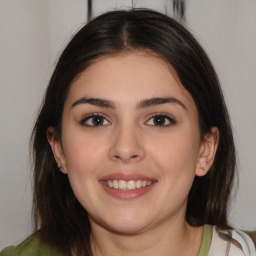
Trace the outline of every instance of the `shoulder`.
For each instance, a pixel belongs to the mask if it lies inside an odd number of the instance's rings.
[[[250,237],[242,231],[234,229],[226,230],[221,230],[214,226],[212,229],[212,240],[209,253],[208,255],[211,256],[219,255],[240,256],[256,256],[255,247]]]
[[[11,246],[6,248],[0,252],[0,256],[61,256],[61,253],[46,244],[41,242],[39,238],[35,235],[31,235],[25,240],[23,242],[16,246]]]

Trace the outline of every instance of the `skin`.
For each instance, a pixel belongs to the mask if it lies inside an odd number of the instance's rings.
[[[92,246],[94,255],[159,255],[163,256],[178,255],[197,255],[199,250],[202,237],[202,227],[191,227],[185,220],[187,198],[195,176],[202,176],[206,174],[213,162],[218,143],[218,129],[214,126],[210,133],[201,138],[198,122],[198,113],[194,102],[190,94],[183,88],[172,69],[162,59],[146,52],[136,51],[105,57],[98,60],[84,71],[72,84],[64,105],[61,142],[52,137],[48,138],[57,162],[68,176],[75,195],[83,207],[87,210],[93,233]],[[105,191],[99,181],[102,177],[113,173],[140,174],[151,178],[156,181],[153,187],[144,195],[134,199],[126,200],[114,198]],[[141,102],[155,97],[164,98],[176,99],[172,102],[142,106]],[[80,98],[99,98],[112,102],[110,107],[94,105]],[[102,115],[100,126],[93,126],[95,118],[87,118],[94,113]],[[151,117],[160,113],[161,125],[156,125],[156,118]],[[55,129],[50,127],[51,132]]]

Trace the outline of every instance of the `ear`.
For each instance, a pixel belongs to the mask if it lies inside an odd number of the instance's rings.
[[[196,168],[196,175],[199,176],[203,176],[208,172],[214,161],[215,156],[217,149],[219,141],[219,131],[217,127],[212,127],[210,132],[205,135],[203,139],[202,143],[200,147],[197,165]]]
[[[47,130],[47,138],[50,145],[52,149],[53,154],[57,164],[61,172],[67,174],[66,162],[65,159],[62,148],[60,140],[57,139],[55,135],[55,128],[53,127],[49,127]]]

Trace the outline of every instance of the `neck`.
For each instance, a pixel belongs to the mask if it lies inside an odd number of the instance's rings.
[[[185,255],[194,256],[198,255],[202,238],[203,231],[203,227],[192,227],[185,221],[181,222],[163,223],[162,224],[144,231],[132,234],[127,234],[115,233],[100,226],[92,224],[92,250],[94,256],[115,256],[119,255],[128,256],[134,255],[141,256],[156,256],[154,255],[168,256]]]

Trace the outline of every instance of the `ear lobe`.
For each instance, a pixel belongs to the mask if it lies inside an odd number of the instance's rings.
[[[66,173],[66,166],[65,157],[64,157],[60,141],[56,139],[55,132],[55,128],[53,127],[49,127],[47,131],[47,138],[50,145],[52,149],[53,154],[58,166],[61,171],[61,172]]]
[[[215,156],[217,149],[219,141],[219,131],[217,127],[212,127],[210,132],[205,135],[200,148],[198,160],[196,168],[196,175],[199,176],[203,176],[208,172],[214,161]]]

